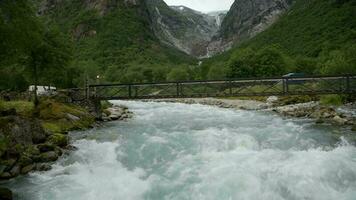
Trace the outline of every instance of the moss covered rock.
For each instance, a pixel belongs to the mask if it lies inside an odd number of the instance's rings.
[[[52,151],[48,152],[46,152],[41,154],[40,157],[40,161],[43,162],[47,162],[56,161],[58,158],[58,156],[56,152]]]
[[[44,153],[42,152],[54,151],[55,147],[55,145],[46,143],[45,144],[41,144],[37,145],[38,151]]]
[[[18,161],[18,164],[22,167],[32,164],[34,162],[31,157],[30,155],[24,154],[22,155],[21,156]]]
[[[68,143],[69,139],[67,135],[62,134],[58,133],[56,133],[52,135],[48,138],[48,142],[51,144],[56,145],[60,147],[63,147],[68,145]]]
[[[350,129],[355,132],[356,132],[356,125],[355,125]]]

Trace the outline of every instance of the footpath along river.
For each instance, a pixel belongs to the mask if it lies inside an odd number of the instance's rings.
[[[123,104],[136,114],[134,118],[124,122],[109,122],[103,127],[82,132],[71,132],[73,144],[79,149],[61,159],[53,165],[53,169],[47,172],[37,172],[10,181],[5,185],[14,191],[15,199],[28,200],[169,200],[315,200],[356,200],[356,147],[350,144],[342,137],[335,137],[336,133],[347,131],[331,125],[316,125],[312,120],[284,118],[270,112],[234,110],[201,105],[190,105],[175,103],[136,102],[114,101],[115,104]]]

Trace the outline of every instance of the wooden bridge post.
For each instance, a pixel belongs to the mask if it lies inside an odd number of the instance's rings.
[[[90,94],[90,88],[88,82],[88,78],[86,78],[85,83],[85,96],[88,101],[90,97],[89,98]]]
[[[346,75],[346,91],[347,93],[351,93],[350,86],[350,76],[348,75]]]
[[[283,91],[284,95],[287,95],[289,93],[289,89],[288,82],[289,82],[288,78],[284,77],[286,78],[283,78]]]
[[[233,81],[229,80],[229,95],[232,96],[232,86],[233,88],[232,82]]]
[[[128,85],[128,94],[129,98],[132,98],[132,89],[131,85]]]
[[[176,96],[179,97],[180,95],[180,90],[179,85],[180,85],[178,81],[176,84]]]

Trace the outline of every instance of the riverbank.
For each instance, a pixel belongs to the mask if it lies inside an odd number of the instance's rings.
[[[72,146],[67,132],[77,130],[84,130],[99,126],[101,121],[123,120],[132,117],[132,113],[125,107],[111,105],[106,103],[105,107],[102,111],[103,118],[99,119],[86,108],[70,103],[59,102],[53,98],[46,98],[41,100],[37,108],[35,108],[33,103],[28,101],[0,101],[0,181],[8,180],[17,177],[21,175],[25,175],[33,171],[46,171],[52,169],[51,164],[70,151],[76,150],[76,147]],[[0,188],[0,199],[10,199],[11,192],[5,188]]]
[[[287,98],[270,97],[263,100],[233,99],[202,98],[193,99],[172,99],[152,100],[156,102],[175,102],[189,104],[199,104],[215,106],[222,108],[226,108],[248,110],[261,110],[274,112],[284,116],[300,118],[310,118],[314,120],[316,124],[328,123],[339,126],[344,126],[356,132],[356,102],[335,106],[337,105],[324,105],[316,99],[312,98],[303,98],[299,97],[291,98]]]

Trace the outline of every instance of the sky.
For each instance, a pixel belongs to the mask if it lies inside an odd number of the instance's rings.
[[[187,7],[191,8],[198,11],[205,12],[217,11],[224,10],[229,10],[229,9],[234,1],[235,0],[163,0],[169,5],[183,5]]]

